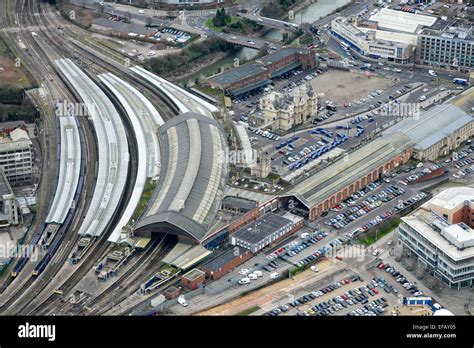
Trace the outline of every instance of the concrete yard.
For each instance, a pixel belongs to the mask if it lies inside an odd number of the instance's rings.
[[[323,94],[323,100],[331,100],[339,104],[348,103],[365,96],[373,92],[378,89],[385,89],[393,84],[393,80],[374,76],[368,77],[359,73],[341,71],[332,69],[318,76],[309,82],[318,94]]]

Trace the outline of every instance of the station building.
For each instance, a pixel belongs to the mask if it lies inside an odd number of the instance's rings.
[[[282,205],[305,211],[310,220],[314,220],[322,213],[348,197],[368,184],[380,178],[383,174],[391,171],[400,165],[407,163],[412,153],[413,142],[404,134],[397,133],[391,135],[378,138],[348,154],[343,158],[305,179],[296,185],[288,193],[281,195]]]
[[[467,112],[472,113],[471,109],[474,105],[474,88],[470,88],[459,95],[449,103],[434,106],[427,111],[420,113],[420,117],[409,117],[399,122],[382,133],[387,135],[400,132],[406,135],[414,142],[412,158],[422,161],[427,160],[433,161],[439,157],[445,156],[456,149],[464,142],[474,135],[474,117]]]
[[[188,112],[174,117],[160,127],[160,131],[162,151],[160,176],[155,190],[144,213],[133,227],[134,234],[141,237],[150,237],[155,234],[172,234],[178,236],[180,241],[190,244],[198,244],[207,237],[208,233],[213,225],[216,215],[221,206],[228,175],[228,164],[220,159],[228,153],[227,144],[220,124],[212,118],[192,112]]]

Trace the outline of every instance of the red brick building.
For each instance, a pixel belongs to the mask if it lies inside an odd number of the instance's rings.
[[[220,89],[229,95],[237,96],[258,88],[262,87],[270,83],[272,79],[298,67],[304,70],[308,70],[316,68],[318,63],[313,52],[307,49],[291,47],[286,47],[265,56],[255,61],[255,63],[249,63],[233,69],[224,72],[208,79],[208,83],[212,86]]]
[[[286,195],[282,196],[282,204],[308,211],[309,220],[313,220],[332,207],[367,185],[381,177],[385,173],[389,173],[399,165],[407,163],[412,153],[413,142],[405,135],[399,133],[377,139],[348,154],[333,164],[321,170],[315,174],[305,179],[296,185],[291,192]]]
[[[199,269],[195,268],[183,275],[182,280],[182,286],[194,290],[196,289],[204,283],[205,279],[205,272]]]
[[[240,265],[251,258],[253,255],[251,252],[240,247],[232,247],[217,256],[209,261],[200,266],[199,268],[206,273],[206,277],[212,280],[216,280],[220,278]]]

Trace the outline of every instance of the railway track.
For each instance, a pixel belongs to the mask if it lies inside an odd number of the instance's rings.
[[[60,80],[54,79],[55,73],[48,61],[48,57],[39,50],[33,48],[37,46],[33,37],[23,31],[17,33],[33,52],[36,57],[36,61],[40,62],[36,68],[46,76],[50,79],[42,85],[50,91],[51,101],[65,99],[72,102],[79,101],[68,90],[65,85],[62,85]],[[6,312],[9,306],[16,303],[20,299],[25,299],[22,303],[28,303],[30,298],[38,294],[38,289],[42,289],[49,281],[49,277],[57,271],[67,258],[69,253],[65,252],[60,253],[60,256],[55,255],[51,263],[57,265],[50,265],[44,273],[40,277],[36,278],[30,277],[21,287],[21,291],[16,291],[14,296],[9,299],[1,309],[2,312]],[[31,10],[32,2],[28,0],[23,0],[15,3],[15,13],[21,12],[23,16],[17,16],[18,25],[24,24],[27,25],[36,24],[36,17],[31,15]],[[81,201],[76,210],[75,218],[73,222],[73,226],[78,224],[85,206],[86,188],[83,193]],[[91,155],[95,153],[95,148],[93,143],[85,141],[84,145],[83,153],[89,153],[89,164],[95,163],[95,158]],[[64,240],[63,245],[70,245],[72,248],[79,237],[71,230],[67,235],[67,239]],[[91,135],[91,130],[85,122],[82,122],[81,128],[84,133],[84,139],[89,139]],[[21,313],[23,307],[21,306],[14,306],[13,313]],[[90,172],[94,173],[93,166],[86,166],[91,169]],[[42,174],[45,176],[52,176],[50,172],[48,175]],[[51,178],[46,178],[46,182]],[[44,206],[48,208],[49,204]]]
[[[27,43],[33,52],[28,52],[39,74],[36,74],[43,83],[44,88],[48,90],[52,101],[62,98],[73,101],[80,100],[61,81],[50,63],[55,59],[70,57],[79,62],[84,71],[96,81],[96,75],[110,71],[122,73],[125,81],[139,86],[141,92],[150,99],[165,120],[175,116],[178,112],[176,106],[155,87],[137,79],[126,67],[103,57],[98,59],[98,53],[81,46],[78,42],[65,35],[58,35],[54,29],[58,23],[68,31],[70,25],[66,26],[55,16],[44,15],[51,7],[33,0],[20,0],[15,3],[14,12],[20,26],[24,22],[24,27],[41,28],[36,33],[37,37],[24,30],[10,31],[5,35],[12,35],[16,34],[21,37],[22,42]],[[72,224],[73,228],[63,243],[65,247],[54,259],[41,276],[36,279],[30,277],[0,310],[0,312],[11,314],[43,313],[61,305],[60,301],[51,293],[45,294],[48,284],[58,273],[62,268],[70,252],[80,237],[75,233],[79,227],[86,205],[87,198],[92,196],[93,176],[88,172],[87,186],[84,191],[88,193],[88,197],[82,199],[80,206]],[[106,232],[102,237],[96,242],[77,269],[58,289],[64,292],[70,292],[74,287],[92,267],[98,258],[106,254],[110,246],[106,241]],[[95,136],[86,118],[80,120],[84,135],[86,150],[82,153],[87,154],[87,168],[93,172],[97,152],[95,142],[91,141]],[[118,285],[132,278],[138,281],[149,274],[133,276],[132,272],[125,275],[124,281],[119,280]],[[149,259],[156,263],[164,256],[164,252],[157,252]],[[8,28],[8,17],[5,10],[2,17],[3,26]],[[125,197],[129,196],[132,185],[129,184]],[[108,291],[96,301],[101,302],[107,295]],[[140,275],[140,270],[135,268],[134,272]],[[109,224],[108,230],[112,226],[115,218]],[[42,62],[42,68],[38,67],[38,62]],[[133,140],[133,134],[127,135]],[[153,265],[151,261],[145,264]],[[15,41],[10,39],[10,43]]]

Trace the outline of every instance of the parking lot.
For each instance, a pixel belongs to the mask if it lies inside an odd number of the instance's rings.
[[[310,82],[314,89],[318,94],[322,95],[323,99],[332,101],[339,106],[349,105],[355,103],[359,105],[367,102],[374,98],[373,93],[378,90],[382,91],[393,85],[393,80],[375,76],[368,77],[362,74],[353,72],[348,72],[336,70],[329,70],[329,71],[315,78]]]
[[[395,115],[391,115],[389,112],[395,103],[399,103],[408,97],[407,93],[415,86],[408,84],[400,86],[390,94],[386,91],[380,94],[380,90],[372,92],[380,97],[374,97],[372,104],[373,109],[369,112],[365,112],[357,116],[322,126],[317,125],[320,121],[324,123],[329,122],[336,112],[328,109],[335,106],[331,104],[321,106],[317,117],[313,118],[314,128],[296,131],[281,137],[267,130],[250,127],[246,127],[252,144],[261,148],[272,159],[272,171],[291,180],[292,178],[301,174],[303,170],[307,171],[318,166],[320,157],[324,159],[338,156],[341,152],[357,145],[378,127],[393,121]]]
[[[266,315],[274,316],[281,315],[316,316],[344,315],[353,316],[371,316],[390,315],[394,304],[396,303],[396,296],[398,291],[393,284],[393,281],[384,275],[370,279],[366,279],[358,274],[348,275],[337,281],[312,291],[303,291],[286,303],[281,303],[266,312]]]

